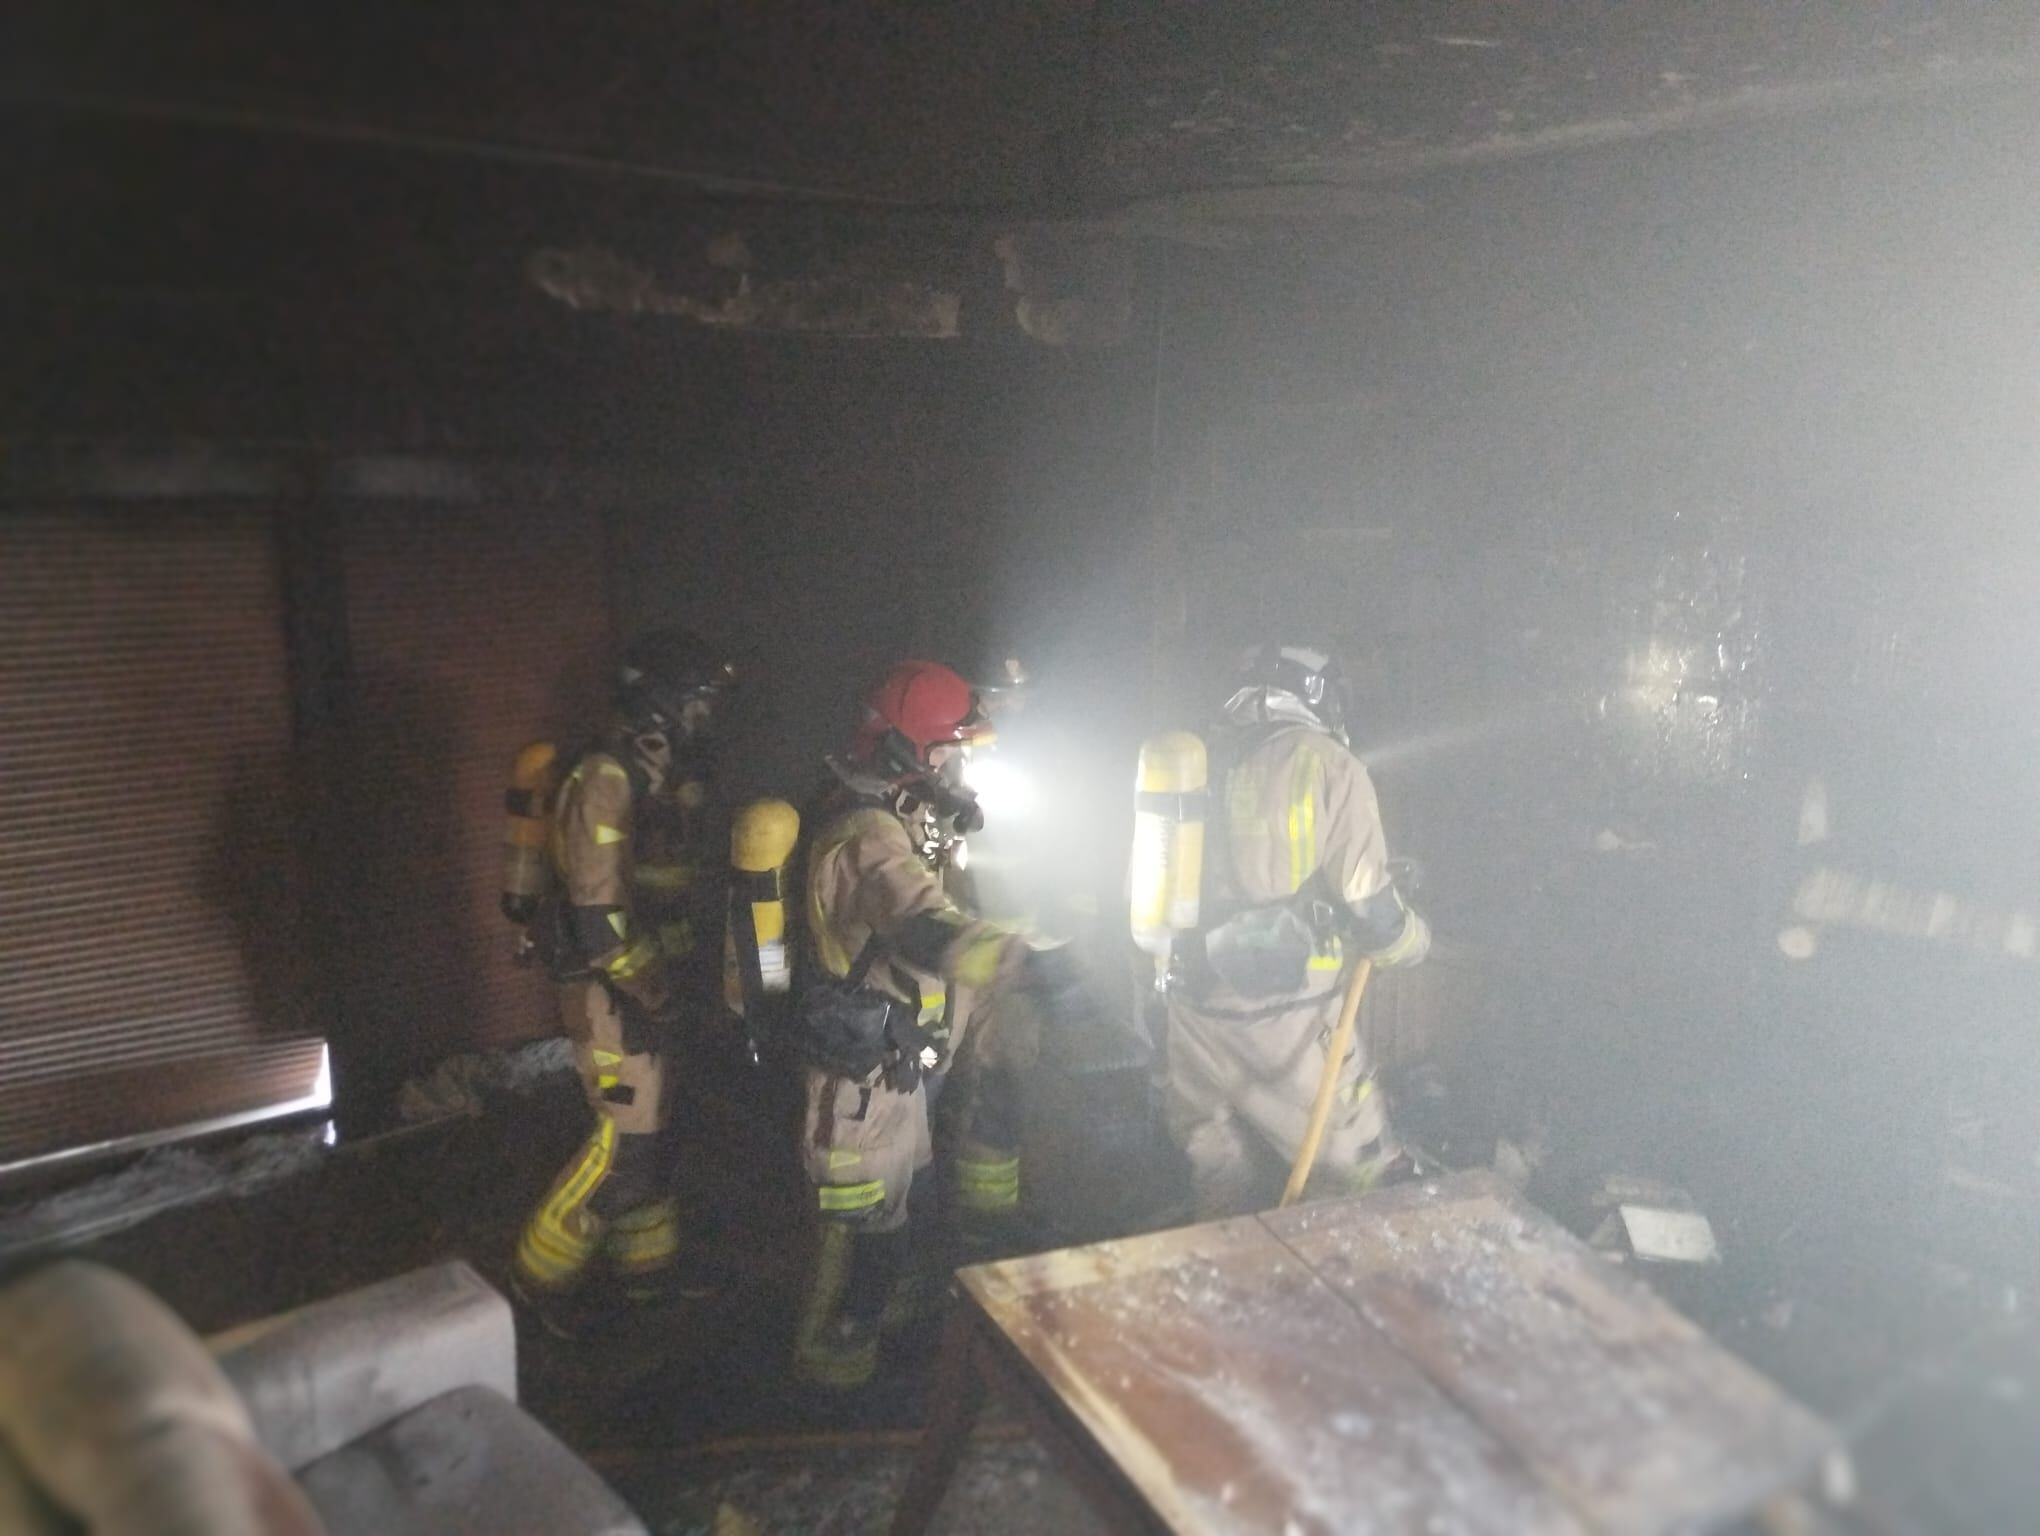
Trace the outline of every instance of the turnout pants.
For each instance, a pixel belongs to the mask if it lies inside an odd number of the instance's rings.
[[[667,1139],[666,1055],[627,1027],[612,993],[592,978],[560,985],[562,1018],[595,1121],[588,1138],[572,1156],[524,1228],[516,1255],[516,1275],[525,1286],[540,1293],[563,1294],[578,1285],[598,1256],[605,1259],[629,1292],[655,1293],[678,1255],[678,1218]]]
[[[914,1250],[932,1244],[933,1169],[932,1101],[944,1080],[929,1078],[905,1093],[887,1085],[879,1073],[859,1082],[811,1068],[804,1070],[803,1162],[815,1195],[819,1230],[810,1288],[796,1338],[796,1371],[812,1384],[849,1389],[870,1380],[876,1369],[880,1325],[904,1280],[911,1291]],[[950,1170],[955,1208],[965,1223],[995,1223],[1018,1212],[1020,1189],[1018,1074],[1006,1064],[980,1058],[951,1090],[966,1095]]]
[[[1326,1050],[1342,1000],[1336,990],[1259,1018],[1231,1018],[1203,1012],[1184,998],[1170,996],[1167,1056],[1167,1123],[1172,1138],[1189,1160],[1199,1219],[1241,1214],[1272,1205],[1300,1148],[1325,1063]],[[1338,1088],[1308,1191],[1315,1196],[1370,1189],[1396,1155],[1391,1128],[1358,1035],[1339,1071]]]

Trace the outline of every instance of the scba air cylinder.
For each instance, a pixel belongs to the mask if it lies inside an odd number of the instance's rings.
[[[732,822],[730,908],[725,947],[725,996],[729,1008],[742,1017],[751,1014],[753,1001],[762,1002],[789,992],[792,974],[787,915],[789,887],[796,872],[790,868],[798,840],[800,819],[793,806],[775,798],[748,803]]]
[[[1135,944],[1153,956],[1166,957],[1175,935],[1198,927],[1205,825],[1207,758],[1203,741],[1191,732],[1177,731],[1150,738],[1140,749],[1137,769],[1131,891],[1131,927]]]

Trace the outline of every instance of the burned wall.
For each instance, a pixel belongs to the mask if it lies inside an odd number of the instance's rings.
[[[584,730],[602,705],[595,679],[613,638],[655,622],[692,622],[733,649],[749,676],[730,764],[733,789],[802,795],[850,724],[857,690],[884,662],[919,652],[973,669],[1017,647],[1039,669],[1043,642],[1110,649],[1120,609],[1070,595],[1111,557],[1145,463],[1140,350],[1112,345],[1124,304],[1085,300],[1092,270],[1031,227],[714,202],[633,183],[204,128],[129,129],[64,118],[10,120],[4,188],[25,216],[0,232],[0,501],[55,491],[69,505],[223,497],[269,520],[285,571],[306,840],[320,862],[341,1096],[372,1122],[422,1058],[543,1029],[543,1009],[489,1003],[508,932],[491,914],[502,773],[516,732]],[[609,250],[639,288],[576,284],[588,271],[555,256]],[[426,923],[386,892],[415,890],[436,915]],[[529,685],[513,723],[499,718],[511,685]],[[554,697],[569,674],[583,697]]]
[[[1144,356],[1137,348],[1071,355],[1036,346],[706,338],[695,345],[717,367],[719,427],[714,444],[674,479],[670,500],[619,513],[619,607],[626,629],[654,622],[695,622],[735,649],[755,680],[740,708],[735,754],[752,783],[796,796],[811,788],[823,752],[840,747],[854,721],[857,692],[891,660],[926,654],[981,676],[1009,654],[1072,693],[1091,689],[1102,670],[1136,687],[1142,659],[1137,580],[1127,568],[1129,531],[1137,528],[1145,473]]]
[[[1241,642],[1299,630],[1341,645],[1360,677],[1360,744],[1377,767],[1393,842],[1425,858],[1441,939],[1507,999],[1508,1033],[1472,1042],[1480,1083],[1590,1160],[1642,1162],[1745,1203],[1872,1207],[1929,1236],[1952,1229],[1942,1172],[1956,1133],[2003,1139],[2005,1107],[1957,1113],[1963,1079],[2033,1066],[2031,914],[2040,900],[2036,786],[2040,455],[2031,432],[2040,325],[2033,259],[2040,218],[2031,107],[2000,102],[1840,117],[1410,183],[1273,251],[1179,262],[1168,312],[1164,483],[1180,602],[1166,688],[1187,709],[1213,661]],[[1993,1177],[2032,1197],[2031,1148],[1999,1157]]]

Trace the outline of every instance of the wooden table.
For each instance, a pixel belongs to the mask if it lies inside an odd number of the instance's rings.
[[[1703,1531],[1805,1483],[1838,1442],[1834,1433],[1627,1274],[1602,1260],[1490,1174],[1477,1172],[1244,1218],[964,1269],[927,1432],[892,1529],[896,1536],[923,1532],[940,1499],[988,1386],[1009,1385],[1065,1468],[1116,1532],[1546,1536]]]

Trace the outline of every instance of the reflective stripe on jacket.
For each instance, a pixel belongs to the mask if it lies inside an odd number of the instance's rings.
[[[583,753],[561,783],[548,832],[548,851],[561,886],[569,933],[579,959],[634,999],[656,1008],[673,986],[684,981],[690,993],[718,964],[726,832],[703,783],[689,779],[658,795],[644,793],[616,751],[598,747]]]
[[[816,965],[829,975],[843,976],[874,933],[882,947],[869,984],[911,1003],[917,988],[922,1022],[935,1024],[946,1010],[954,1022],[951,1050],[959,1043],[967,1006],[961,994],[992,986],[1024,953],[1025,943],[1008,928],[971,917],[950,899],[941,876],[920,853],[906,825],[891,810],[857,805],[824,823],[808,853],[806,900],[807,933]]]
[[[1225,772],[1222,790],[1223,847],[1206,874],[1207,918],[1303,896],[1357,910],[1388,886],[1386,845],[1375,790],[1365,767],[1351,751],[1325,733],[1299,725],[1280,727],[1257,738]],[[1321,929],[1315,937],[1304,992],[1319,993],[1335,982],[1345,960],[1344,946],[1337,933]]]

